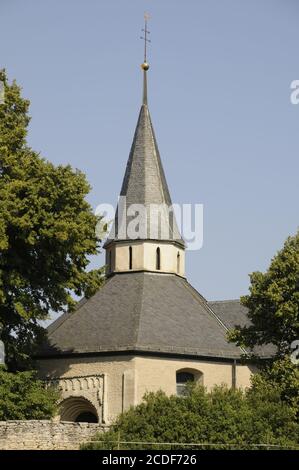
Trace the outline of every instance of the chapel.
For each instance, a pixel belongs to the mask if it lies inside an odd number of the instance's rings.
[[[105,243],[107,278],[105,284],[91,298],[81,300],[74,312],[63,314],[48,327],[48,338],[37,356],[41,377],[60,387],[62,399],[59,418],[64,421],[110,423],[123,411],[141,402],[145,392],[162,390],[168,394],[184,395],[187,381],[192,381],[210,388],[217,384],[225,384],[230,387],[249,387],[253,366],[241,360],[244,350],[227,341],[227,331],[235,326],[248,324],[247,312],[238,300],[209,302],[187,281],[185,267],[185,253],[186,245],[180,233],[174,214],[168,210],[172,205],[171,199],[156,140],[148,106],[147,77],[149,67],[146,58],[142,65],[143,81],[143,90],[141,107],[121,189],[119,202],[111,232]],[[133,216],[128,209],[138,204],[145,208],[146,217],[139,220],[139,237],[130,236],[128,228]]]

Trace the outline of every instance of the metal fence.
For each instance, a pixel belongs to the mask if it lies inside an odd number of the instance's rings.
[[[212,450],[210,449],[219,450],[299,450],[299,445],[285,445],[265,443],[238,443],[234,442],[228,443],[213,443],[203,442],[199,443],[191,442],[187,443],[173,442],[161,442],[139,441],[109,440],[93,440],[85,443],[82,447],[84,449],[113,450],[183,450],[181,449],[190,450]]]

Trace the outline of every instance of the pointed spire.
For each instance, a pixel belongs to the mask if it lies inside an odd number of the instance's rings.
[[[122,233],[122,228],[127,228],[130,222],[132,217],[127,214],[127,209],[137,204],[143,206],[146,210],[146,220],[140,222],[141,230],[144,235],[143,239],[153,239],[152,232],[156,234],[155,239],[177,242],[184,247],[184,242],[179,231],[174,215],[169,215],[169,208],[171,208],[172,204],[154,132],[148,107],[147,90],[147,73],[149,69],[146,52],[147,52],[146,43],[150,42],[147,37],[149,33],[147,26],[148,15],[145,15],[144,37],[141,38],[145,41],[144,54],[144,61],[141,65],[143,72],[143,92],[142,103],[132,145],[120,194],[120,196],[125,198],[125,208],[120,204],[118,207],[112,230],[107,240],[106,245],[113,240],[121,240],[127,238],[127,229]],[[161,214],[156,215],[155,211],[161,210]]]
[[[169,218],[168,210],[172,205],[171,199],[160,156],[149,112],[148,106],[144,103],[141,107],[132,145],[127,164],[120,195],[121,197],[125,197],[125,206],[119,205],[117,211],[112,232],[109,235],[107,243],[113,240],[121,240],[126,238],[125,233],[122,233],[121,227],[127,228],[134,216],[128,215],[128,208],[133,207],[137,204],[145,207],[147,219],[140,222],[140,229],[144,234],[143,239],[153,239],[152,233],[156,233],[155,239],[160,239],[166,241],[172,241],[184,246],[184,242],[181,236],[174,216]],[[155,219],[155,212],[160,207],[162,211],[161,215]]]

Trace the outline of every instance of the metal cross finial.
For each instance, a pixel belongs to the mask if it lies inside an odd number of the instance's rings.
[[[147,37],[150,32],[147,28],[147,23],[150,18],[150,15],[147,13],[144,14],[144,18],[145,24],[144,29],[142,29],[142,32],[144,32],[144,36],[139,37],[144,40],[144,63],[148,62],[147,61],[147,43],[148,43],[152,42]]]

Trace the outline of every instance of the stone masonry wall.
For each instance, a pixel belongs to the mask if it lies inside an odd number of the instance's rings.
[[[107,427],[94,423],[57,422],[46,420],[13,420],[9,421],[0,421],[0,450],[77,450],[83,442],[87,442],[94,436],[96,432],[104,432]]]

